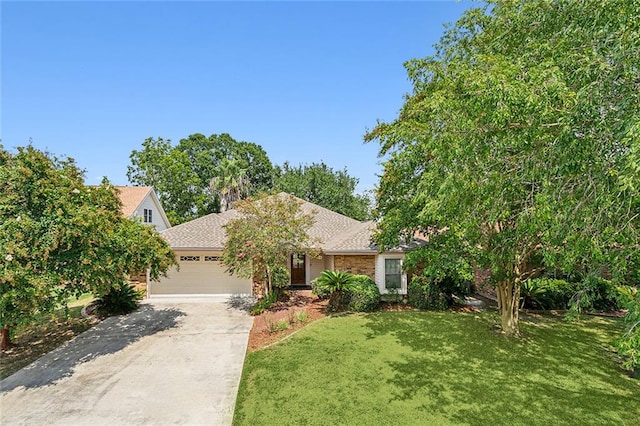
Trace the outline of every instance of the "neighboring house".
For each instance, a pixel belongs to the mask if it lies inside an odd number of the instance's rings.
[[[171,225],[165,213],[155,192],[152,187],[124,186],[117,186],[116,189],[118,190],[122,204],[122,212],[125,217],[130,218],[138,218],[142,223],[154,226],[157,231],[162,231],[171,227]]]
[[[361,222],[306,201],[300,200],[302,212],[309,213],[315,212],[315,222],[307,232],[311,237],[319,240],[320,255],[314,257],[302,254],[293,254],[288,261],[292,286],[307,286],[326,269],[346,271],[370,276],[377,284],[382,294],[396,291],[400,294],[407,294],[407,277],[402,271],[403,254],[412,247],[407,246],[380,253],[377,247],[371,243],[375,222]],[[161,232],[176,254],[180,270],[171,269],[166,277],[157,282],[150,282],[147,291],[150,296],[171,294],[194,295],[247,295],[253,293],[252,280],[228,275],[220,261],[225,241],[225,231],[223,227],[229,220],[240,216],[234,209],[218,214],[211,214],[176,226]],[[412,244],[423,244],[424,240],[415,240]]]

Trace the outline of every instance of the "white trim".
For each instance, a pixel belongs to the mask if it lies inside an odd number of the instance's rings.
[[[385,253],[377,256],[376,261],[375,275],[376,279],[375,280],[382,295],[383,294],[390,294],[385,285],[385,259],[401,259],[401,267],[402,269],[404,258],[404,253]],[[407,277],[406,273],[402,272],[401,277],[401,287],[398,292],[398,294],[407,294]]]

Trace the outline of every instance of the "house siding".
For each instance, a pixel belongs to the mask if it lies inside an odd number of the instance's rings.
[[[375,280],[375,255],[334,255],[334,270],[345,271],[355,274],[366,275]]]
[[[146,223],[154,226],[157,231],[161,231],[168,228],[162,219],[161,213],[159,207],[152,198],[151,194],[148,194],[143,200],[139,206],[133,214],[134,217],[140,218],[140,221],[144,223],[144,209],[150,209],[152,212],[152,219],[151,223]]]
[[[321,275],[323,270],[325,269],[325,261],[321,255],[319,258],[310,258],[309,274],[307,277],[307,284],[310,284],[311,281]]]

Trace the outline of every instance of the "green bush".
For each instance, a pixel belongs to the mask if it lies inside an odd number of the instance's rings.
[[[612,282],[595,276],[587,276],[583,282],[578,284],[568,303],[569,308],[573,314],[578,314],[584,311],[606,311],[619,309],[622,306],[620,294]]]
[[[348,306],[349,298],[349,292],[355,284],[354,277],[351,273],[344,271],[336,271],[324,270],[321,275],[314,280],[316,283],[316,289],[329,292],[329,302],[327,306],[328,311],[333,312],[344,310]]]
[[[258,315],[262,313],[271,306],[278,301],[278,291],[272,291],[265,296],[256,303],[251,310],[251,315]]]
[[[273,288],[283,288],[289,286],[290,282],[290,273],[288,268],[284,266],[276,266],[271,269],[271,280]]]
[[[462,298],[469,294],[469,288],[467,284],[464,280],[447,277],[440,280],[436,280],[424,275],[416,275],[412,277],[408,290],[408,298],[409,304],[419,309],[432,310],[445,310],[455,305],[455,297]]]
[[[379,306],[381,295],[376,283],[369,277],[365,275],[354,275],[354,286],[347,292],[349,297],[348,308],[349,310],[357,312],[368,312],[376,310]]]
[[[130,313],[138,307],[138,303],[143,297],[141,292],[137,290],[131,285],[127,283],[123,283],[119,285],[112,287],[109,292],[97,298],[96,302],[96,308],[99,315],[104,316],[117,315]]]
[[[320,300],[325,300],[329,298],[331,294],[331,293],[328,288],[323,285],[319,284],[316,277],[316,279],[312,280],[311,282],[312,294],[316,295]]]
[[[577,290],[576,284],[559,279],[547,278],[538,278],[528,280],[522,283],[521,289],[522,305],[524,307],[534,309],[567,309],[570,300]]]
[[[627,311],[625,318],[626,326],[624,334],[617,340],[616,345],[618,353],[624,358],[623,364],[625,368],[634,371],[640,364],[640,293],[637,288],[626,286],[621,286],[617,289],[621,297],[621,300]]]

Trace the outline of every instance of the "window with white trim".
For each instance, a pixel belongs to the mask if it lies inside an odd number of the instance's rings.
[[[219,256],[204,256],[204,261],[207,262],[211,261],[213,262],[217,262],[221,261],[221,257]]]
[[[385,259],[385,289],[401,289],[402,280],[401,259]]]
[[[152,209],[144,209],[143,213],[143,219],[144,223],[152,223]]]

